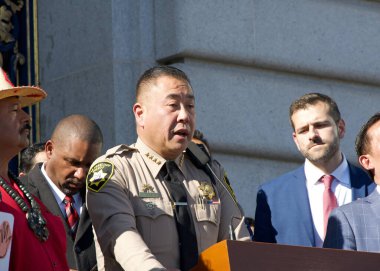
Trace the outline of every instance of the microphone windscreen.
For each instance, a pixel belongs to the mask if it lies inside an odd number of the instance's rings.
[[[187,149],[187,153],[188,153],[195,166],[199,168],[203,167],[209,162],[210,158],[198,145],[193,142],[189,142]]]

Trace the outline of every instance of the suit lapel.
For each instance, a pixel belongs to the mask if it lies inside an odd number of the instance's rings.
[[[377,219],[380,219],[380,195],[376,189],[368,196],[363,200],[367,201],[370,205],[372,213],[376,216]]]
[[[47,181],[42,173],[40,167],[34,167],[34,169],[29,173],[30,175],[28,179],[31,182],[35,189],[37,189],[39,196],[41,200],[49,210],[52,213],[62,218],[63,221],[67,221],[61,210]],[[67,223],[63,223],[66,231],[69,230]]]
[[[76,234],[75,241],[76,242],[81,239],[81,238],[86,232],[89,227],[92,227],[92,225],[87,209],[85,202],[84,204],[83,202],[82,209],[80,216],[79,223]]]
[[[294,192],[294,200],[296,200],[297,212],[302,220],[301,221],[303,227],[309,241],[312,246],[315,246],[314,227],[311,212],[307,189],[306,186],[306,177],[304,171],[304,167],[300,167],[299,169],[294,172],[294,182],[291,182],[294,184],[294,188],[292,188]]]
[[[28,186],[33,190],[32,193],[36,193],[51,213],[58,216],[62,219],[65,229],[68,240],[66,241],[71,242],[72,238],[68,239],[71,237],[69,225],[66,222],[66,218],[62,212],[59,205],[56,200],[52,191],[51,190],[49,185],[40,168],[41,164],[35,167],[28,175]],[[82,211],[80,215],[80,219],[75,239],[75,243],[79,241],[83,236],[89,228],[92,228],[92,224],[86,207],[85,200],[85,190],[83,190],[81,194],[82,199],[83,203],[82,206]]]

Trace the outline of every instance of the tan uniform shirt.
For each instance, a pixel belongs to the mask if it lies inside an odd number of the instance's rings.
[[[97,250],[98,266],[99,270],[165,270],[165,268],[179,268],[179,252],[178,237],[172,202],[166,186],[159,173],[166,160],[146,146],[139,138],[133,146],[119,145],[109,150],[94,162],[87,177],[88,190],[87,199],[87,205],[97,237]],[[229,226],[232,220],[237,239],[249,239],[249,233],[242,220],[242,215],[238,207],[219,182],[214,187],[211,183],[210,177],[202,170],[195,167],[185,153],[177,158],[176,162],[184,176],[184,184],[188,193],[187,199],[195,226],[199,253],[214,244],[229,237]],[[210,199],[202,190],[205,186],[214,188],[215,196]],[[215,164],[213,169],[220,180],[223,180],[224,170]],[[104,263],[105,269],[99,263]]]

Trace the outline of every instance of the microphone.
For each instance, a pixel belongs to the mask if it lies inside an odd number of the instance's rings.
[[[245,217],[245,220],[244,221],[248,231],[249,232],[251,241],[253,241],[254,234],[251,228],[251,225],[250,220],[252,220],[252,218]]]
[[[226,191],[229,196],[238,208],[242,217],[245,223],[244,213],[242,209],[231,192],[227,187],[225,183],[219,179],[215,172],[212,169],[210,165],[210,158],[198,145],[193,142],[189,142],[187,150],[188,155],[189,155],[191,160],[197,168],[202,169],[206,171],[210,177],[214,185],[216,186],[215,179],[219,182]],[[234,230],[235,230],[232,223],[233,219],[241,220],[237,217],[232,217],[229,226],[229,236],[230,240],[236,240],[236,236]]]
[[[198,145],[193,142],[189,142],[187,149],[188,149],[188,153],[192,161],[196,167],[202,169],[206,170],[206,172],[211,173],[210,175],[212,182],[213,180],[214,185],[216,185],[215,180],[216,179],[222,186],[227,192],[227,193],[239,209],[243,217],[244,214],[237,202],[224,182],[221,181],[212,169],[209,163],[210,161],[210,157],[203,151],[201,149]]]
[[[232,225],[232,221],[229,225],[229,236],[230,240],[236,240],[236,236],[234,232],[233,226]]]
[[[242,220],[240,218],[233,216],[230,221],[229,226],[229,236],[230,240],[237,240],[235,233],[235,228],[233,226],[233,222],[232,224],[233,219],[237,219],[238,221]],[[243,220],[245,224],[245,219],[243,216]]]
[[[210,157],[196,144],[194,142],[190,141],[187,148],[188,150],[187,154],[188,153],[191,159],[191,160],[197,168],[202,168],[210,161]]]

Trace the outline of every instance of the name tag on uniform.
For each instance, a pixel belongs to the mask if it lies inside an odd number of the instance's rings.
[[[173,205],[176,206],[186,206],[189,204],[186,202],[173,202]]]
[[[220,200],[208,200],[207,199],[206,204],[220,204]]]
[[[159,198],[160,196],[160,194],[159,193],[151,192],[139,192],[139,197],[142,198]]]
[[[142,189],[143,190],[139,192],[139,197],[142,198],[159,198],[161,194],[154,191],[154,187],[148,184],[143,184]]]

